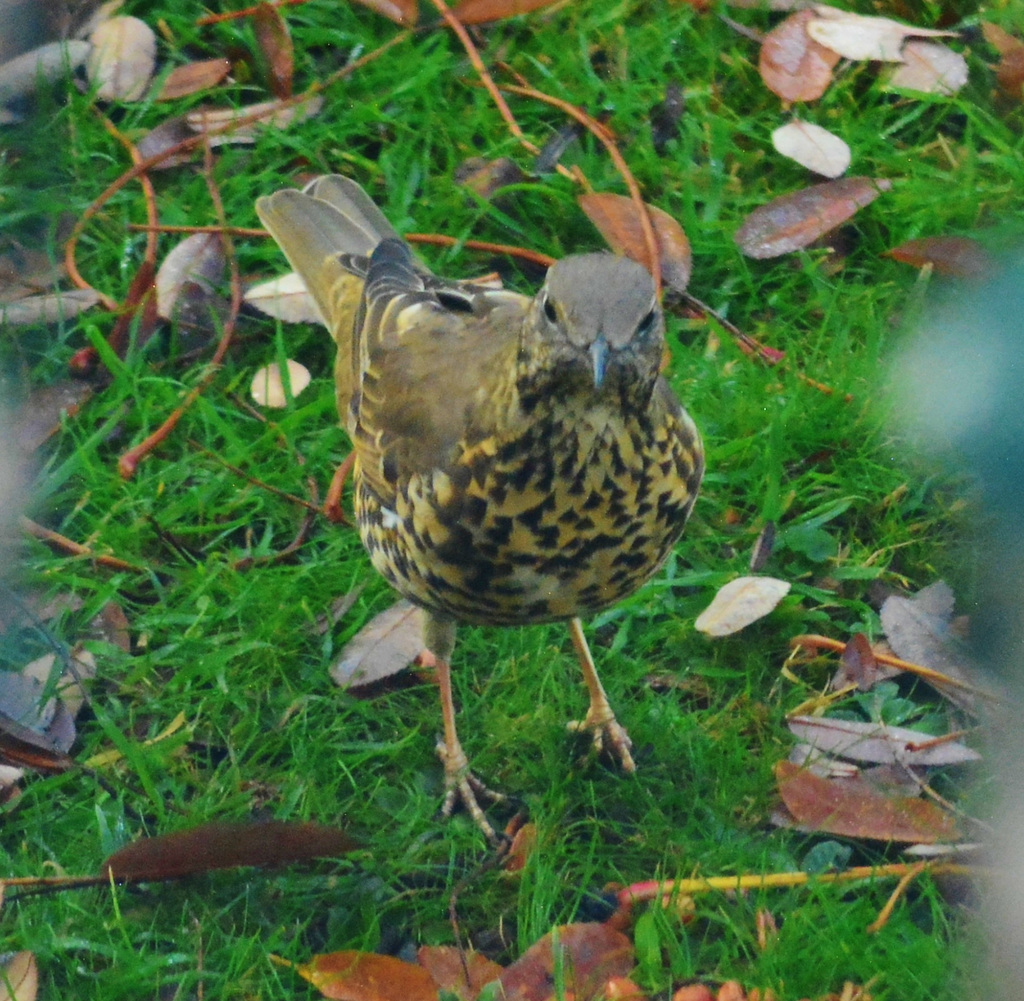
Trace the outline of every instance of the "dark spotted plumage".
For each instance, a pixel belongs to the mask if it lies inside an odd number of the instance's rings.
[[[634,591],[656,571],[678,539],[696,496],[703,469],[702,445],[692,422],[659,372],[664,344],[663,318],[650,277],[638,264],[606,254],[577,255],[555,263],[535,298],[435,277],[420,265],[361,188],[344,178],[326,176],[302,191],[282,191],[257,202],[258,213],[311,291],[339,348],[335,369],[339,411],[353,440],[357,522],[373,564],[398,591],[424,609],[426,644],[438,660],[446,727],[442,752],[450,790],[461,797],[485,831],[494,836],[473,794],[485,790],[471,774],[455,734],[447,672],[456,622],[507,625],[570,620],[592,700],[585,725],[632,769],[628,736],[615,720],[585,649],[577,618],[603,610]]]

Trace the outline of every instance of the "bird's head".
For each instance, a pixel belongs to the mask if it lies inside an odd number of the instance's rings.
[[[552,265],[543,286],[536,296],[525,321],[520,346],[520,386],[543,394],[561,393],[621,397],[623,405],[645,407],[658,377],[664,346],[664,321],[651,275],[638,263],[609,254],[599,253],[569,256]]]

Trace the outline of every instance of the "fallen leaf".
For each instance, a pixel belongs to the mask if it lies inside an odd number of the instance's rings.
[[[957,277],[978,278],[991,276],[995,269],[992,259],[979,242],[969,237],[949,236],[940,236],[909,240],[886,252],[886,256],[916,267],[930,265],[940,274]]]
[[[418,0],[356,0],[362,5],[380,14],[405,27],[414,27],[418,20]]]
[[[137,101],[144,96],[155,67],[156,55],[156,35],[145,22],[136,17],[119,16],[100,22],[90,37],[92,48],[86,64],[88,79],[96,88],[97,97],[103,100]]]
[[[324,323],[313,298],[299,275],[294,272],[289,272],[279,277],[252,286],[244,293],[244,301],[265,314],[287,323]]]
[[[635,205],[631,198],[611,193],[591,193],[579,196],[578,201],[583,211],[604,237],[612,249],[647,267],[649,263],[646,245]],[[690,243],[679,223],[671,215],[656,207],[648,205],[647,209],[655,235],[664,284],[676,291],[685,292],[690,277],[692,261]]]
[[[280,99],[291,97],[294,66],[294,56],[293,45],[287,24],[277,8],[264,0],[257,5],[250,18],[261,54],[265,62],[271,91]]]
[[[193,62],[177,67],[166,77],[155,96],[154,100],[173,100],[215,87],[226,78],[231,68],[231,62],[225,58],[216,58],[207,60]]]
[[[141,137],[136,145],[141,157],[146,160],[162,154],[186,140],[194,138],[195,132],[189,126],[184,115],[168,119]],[[197,155],[194,148],[165,155],[152,169],[165,170],[188,162]]]
[[[680,130],[680,123],[686,106],[683,88],[679,81],[672,79],[666,83],[664,100],[650,110],[650,118],[652,145],[656,153],[660,156],[666,155],[669,142],[678,137]],[[704,4],[705,0],[696,0],[697,3]]]
[[[694,628],[712,637],[731,635],[770,613],[790,590],[791,586],[789,582],[770,577],[743,576],[732,580],[719,589],[711,603],[696,619]]]
[[[851,153],[849,147],[842,139],[825,129],[812,123],[795,120],[774,130],[772,134],[772,144],[778,152],[820,175],[831,178],[840,177],[848,168],[851,161]]]
[[[234,143],[252,143],[259,132],[270,127],[283,128],[318,114],[323,106],[323,97],[316,95],[300,101],[290,101],[274,100],[237,108],[199,108],[185,116],[186,123],[193,132],[205,135],[212,146]]]
[[[502,871],[509,874],[521,872],[536,848],[538,834],[536,824],[531,822],[523,824],[516,830],[511,843],[504,855],[502,863]],[[509,831],[505,830],[506,837]]]
[[[1000,60],[996,67],[996,75],[999,86],[1007,95],[1019,101],[1024,95],[1024,42],[1008,33],[1000,27],[990,22],[982,22],[982,30],[985,40],[996,49],[1000,56]]]
[[[759,72],[766,86],[783,100],[791,102],[804,102],[816,100],[825,92],[832,80],[832,70],[841,58],[838,54],[814,41],[807,33],[806,25],[815,15],[811,10],[800,10],[785,19],[764,37],[759,54]]]
[[[0,711],[0,760],[7,763],[26,767],[49,774],[63,773],[75,767],[75,762],[46,735],[19,723]]]
[[[604,924],[594,923],[562,925],[538,941],[500,975],[502,1001],[548,1001],[552,995],[552,984],[556,968],[562,968],[566,996],[578,1001],[591,1001],[601,996],[608,981],[615,977],[629,977],[634,965],[633,947],[626,936]],[[557,963],[555,955],[556,947],[559,954]]]
[[[689,984],[681,987],[676,990],[672,997],[672,1001],[715,1001],[715,997],[710,988],[703,984]]]
[[[891,181],[858,176],[840,179],[809,187],[777,198],[750,213],[734,236],[735,242],[747,256],[757,259],[771,258],[801,249],[840,225],[891,187]]]
[[[60,429],[63,416],[73,417],[92,396],[94,388],[84,380],[66,379],[47,385],[34,387],[13,416],[9,429],[13,435],[17,449],[25,455],[34,452]]]
[[[52,324],[75,316],[99,302],[99,294],[91,288],[70,290],[24,297],[15,301],[0,305],[0,325]]]
[[[338,1001],[438,1001],[438,988],[429,972],[421,967],[390,956],[354,951],[340,951],[316,956],[308,963],[296,966],[296,971],[313,985],[324,997]]]
[[[868,691],[881,681],[896,676],[900,670],[878,662],[871,644],[864,633],[858,631],[846,644],[842,654],[840,667],[830,682],[830,686],[835,692],[853,683],[861,691]]]
[[[557,0],[461,0],[453,10],[455,17],[464,24],[479,24],[519,16],[550,5]]]
[[[933,735],[920,731],[873,722],[806,716],[794,716],[787,720],[788,727],[795,736],[821,752],[861,762],[926,767],[948,766],[981,760],[980,754],[962,744],[948,740],[938,741]]]
[[[602,990],[602,998],[606,1001],[646,1001],[647,996],[641,988],[630,978],[626,977],[615,976],[608,979]]]
[[[742,986],[738,981],[732,980],[722,984],[717,993],[715,1001],[748,1001]]]
[[[873,60],[899,62],[903,60],[902,47],[908,37],[955,37],[957,32],[922,28],[906,25],[884,17],[867,16],[819,4],[813,8],[813,15],[807,22],[806,29],[809,36],[823,46],[850,60]]]
[[[831,780],[821,778],[787,761],[779,761],[775,770],[780,795],[790,814],[804,829],[873,840],[925,843],[956,840],[957,834],[955,820],[933,803],[919,798],[883,796],[868,789],[857,780]]]
[[[55,285],[65,274],[63,263],[54,260],[52,255],[46,251],[23,246],[19,244],[12,244],[0,257],[0,303],[12,302],[41,292]]]
[[[963,55],[941,44],[911,39],[902,49],[903,62],[893,68],[886,82],[890,87],[951,97],[967,83],[969,74],[967,62]]]
[[[474,1001],[484,986],[498,978],[503,971],[503,967],[475,951],[464,952],[452,946],[422,946],[417,953],[417,961],[430,975],[438,988],[454,994],[463,1001]],[[467,970],[469,976],[468,983],[466,977]]]
[[[0,979],[0,1001],[35,1001],[38,989],[38,971],[34,953],[27,951],[18,951],[5,962]]]
[[[342,829],[313,823],[274,821],[245,823],[216,821],[171,834],[139,839],[111,855],[100,867],[100,874],[120,882],[163,881],[215,870],[247,866],[278,866],[319,858],[334,858],[348,853],[358,846]]]
[[[459,164],[454,175],[457,183],[466,187],[485,200],[490,200],[498,190],[509,185],[520,183],[525,179],[524,173],[515,162],[506,157],[491,160],[481,157],[472,157]]]
[[[909,598],[897,595],[889,596],[882,605],[879,614],[886,637],[898,657],[935,670],[957,681],[972,685],[976,671],[971,664],[963,644],[950,632],[950,625],[954,604],[954,593],[944,581],[938,580]],[[955,704],[973,711],[977,709],[974,697],[960,689],[935,683],[936,687]]]
[[[75,739],[74,727],[66,712],[58,718],[60,704],[53,694],[57,680],[56,655],[50,652],[30,662],[19,671],[0,671],[0,715],[19,726],[18,735],[23,736],[22,727],[38,735],[44,742],[43,746],[62,754],[68,751]]]
[[[376,616],[347,643],[338,662],[330,671],[332,680],[341,687],[358,687],[373,683],[394,674],[410,665],[423,650],[421,615],[418,608],[408,601],[402,600]]]
[[[765,566],[770,558],[774,548],[776,539],[776,523],[772,520],[767,520],[759,533],[752,550],[749,565],[751,571],[754,575]]]
[[[177,301],[187,283],[197,284],[208,291],[223,278],[225,265],[222,241],[218,235],[213,233],[197,233],[183,239],[167,254],[155,277],[157,314],[164,319],[172,319]]]
[[[281,371],[277,362],[273,362],[257,371],[253,377],[250,388],[250,393],[254,401],[259,405],[271,408],[283,408],[288,405],[289,397],[286,393]],[[311,376],[307,368],[294,360],[288,359],[286,363],[292,399],[296,397],[311,383]]]

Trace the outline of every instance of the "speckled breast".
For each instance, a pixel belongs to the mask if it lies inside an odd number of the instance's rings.
[[[610,420],[599,427],[590,422],[537,421],[520,435],[503,441],[492,438],[465,448],[450,467],[414,477],[399,492],[394,511],[383,507],[371,491],[357,482],[356,509],[361,535],[375,567],[407,598],[436,614],[469,623],[505,625],[536,623],[592,614],[632,593],[657,570],[680,535],[696,495],[701,473],[700,442],[686,413],[664,417],[656,427],[643,417],[634,421]]]

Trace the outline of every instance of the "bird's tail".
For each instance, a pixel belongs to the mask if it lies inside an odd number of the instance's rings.
[[[314,180],[304,190],[286,189],[256,200],[257,213],[313,296],[328,328],[337,341],[349,325],[348,316],[357,304],[362,285],[362,276],[356,263],[346,259],[368,257],[380,241],[399,236],[380,210],[357,183],[340,175],[329,175]]]

